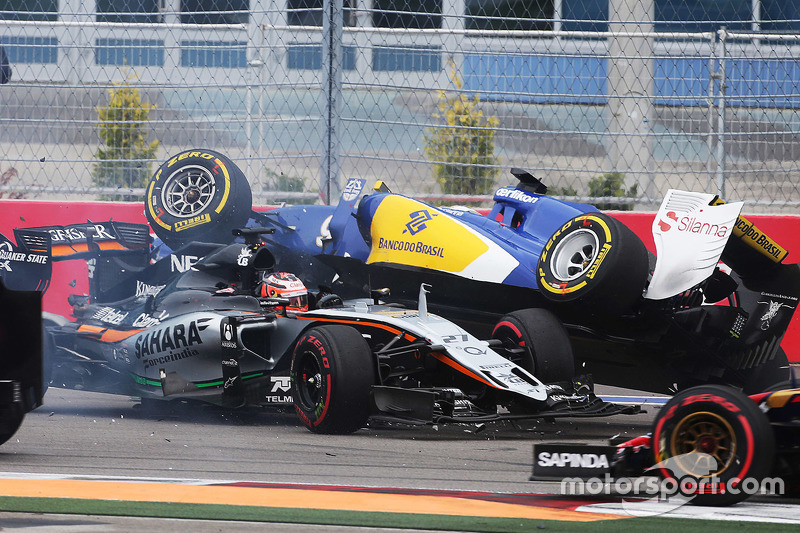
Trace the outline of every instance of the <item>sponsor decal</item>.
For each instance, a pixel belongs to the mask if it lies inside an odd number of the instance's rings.
[[[499,189],[495,192],[494,199],[496,201],[500,199],[512,200],[523,203],[532,204],[538,201],[539,197],[528,194],[521,190],[514,187],[504,187]]]
[[[182,350],[175,352],[172,351],[164,355],[143,359],[144,369],[150,368],[166,364],[166,363],[173,362],[199,355],[199,351],[191,348],[186,348]],[[137,346],[137,359],[139,356]]]
[[[359,195],[365,183],[365,180],[357,178],[350,178],[345,186],[341,198],[347,202],[350,202],[356,199]]]
[[[70,227],[66,228],[54,228],[48,229],[51,239],[54,244],[57,243],[68,242],[78,240],[84,240],[87,238],[86,233],[82,228]],[[114,240],[115,238],[105,226],[101,224],[92,224],[93,233],[93,239],[105,239]]]
[[[507,362],[509,363],[494,364],[486,365],[479,365],[479,369],[483,370],[502,369],[510,368],[513,366],[511,362]]]
[[[123,313],[111,307],[102,307],[96,311],[92,318],[108,324],[119,325],[128,316],[128,312]]]
[[[198,215],[194,217],[189,218],[185,220],[179,221],[174,224],[174,229],[176,232],[188,229],[211,222],[210,214],[204,213],[205,214]]]
[[[180,255],[170,254],[170,268],[171,272],[185,272],[191,269],[200,259],[200,257],[191,255]]]
[[[192,321],[188,324],[180,323],[140,335],[135,339],[135,354],[137,359],[163,352],[169,352],[180,349],[203,343],[199,332],[204,330],[209,326],[205,323],[211,319],[202,319],[197,321]]]
[[[372,218],[370,229],[372,247],[366,264],[385,262],[434,269],[480,279],[502,280],[518,263],[506,253],[459,221],[410,198],[393,195],[382,199]],[[419,240],[411,238],[409,222],[413,231],[421,230],[420,224],[425,224],[424,239]],[[486,253],[491,247],[497,252],[490,257]],[[427,211],[432,219],[428,219],[421,211]]]
[[[703,209],[695,216],[684,216],[679,218],[674,211],[667,212],[664,218],[659,219],[658,223],[661,231],[665,233],[674,229],[679,232],[712,236],[722,238],[729,234],[731,229],[728,225],[722,224],[710,223],[702,220]]]
[[[435,256],[444,259],[444,251],[443,247],[429,245],[425,243],[417,241],[390,240],[379,237],[378,249],[381,250],[404,251],[419,254]]]
[[[243,267],[247,267],[252,256],[252,252],[247,246],[243,246],[237,258],[237,265]]]
[[[472,355],[481,356],[487,354],[487,349],[483,349],[475,346],[468,346],[464,347],[458,346],[455,348],[459,348],[468,354]]]
[[[533,445],[533,467],[531,480],[561,479],[571,476],[587,477],[602,475],[610,472],[610,466],[616,451],[616,447],[605,445],[592,445],[553,443],[543,443]]]
[[[173,165],[179,161],[181,161],[189,157],[199,157],[203,159],[209,160],[214,159],[214,155],[203,152],[197,151],[188,151],[172,158],[169,162],[167,166],[169,167]]]
[[[235,338],[234,326],[228,321],[224,321],[221,325],[221,333],[222,337],[221,342],[221,347],[226,348],[236,349],[238,346],[237,341]]]
[[[4,270],[10,272],[14,270],[11,267],[11,262],[16,262],[38,264],[47,264],[48,260],[48,256],[46,255],[20,252],[14,252],[11,243],[7,242],[0,243],[0,270]]]
[[[428,210],[420,210],[409,214],[412,220],[405,225],[406,229],[403,233],[409,232],[413,236],[427,228],[426,222],[431,221],[436,214],[432,216]]]
[[[742,216],[738,216],[733,228],[733,235],[741,239],[744,243],[765,255],[777,263],[781,262],[785,259],[789,252],[784,249],[769,237],[758,229],[755,225]],[[713,201],[713,205],[723,205],[726,203],[722,200],[717,198]]]
[[[771,327],[771,322],[778,314],[781,309],[784,308],[794,309],[796,305],[789,305],[782,302],[771,299],[766,301],[758,301],[757,303],[767,305],[767,310],[764,315],[760,318],[761,322],[760,330],[765,331]],[[788,299],[797,301],[797,298],[787,298]],[[765,292],[761,294],[767,295]],[[775,296],[776,298],[780,298],[779,296]]]
[[[146,313],[142,313],[132,322],[132,326],[138,328],[145,328],[155,326],[159,324],[164,320],[169,317],[169,313],[162,311],[158,316],[154,316]]]
[[[603,244],[596,260],[591,266],[586,274],[588,278],[593,279],[599,269],[600,266],[611,248],[611,244],[607,242]]]
[[[560,453],[543,451],[538,454],[537,459],[537,464],[542,467],[571,468],[592,468],[596,469],[609,468],[609,462],[607,456],[601,454],[591,453]]]
[[[155,295],[159,293],[166,285],[150,285],[141,281],[137,280],[136,297],[141,297]]]
[[[761,251],[779,262],[785,258],[789,253],[769,237],[744,218],[739,217],[736,222],[734,229],[734,235],[741,238],[751,246]]]
[[[445,212],[450,215],[458,217],[463,217],[465,211],[460,209],[457,209],[445,206],[441,206],[443,207],[439,207],[440,210]]]
[[[264,398],[264,402],[271,403],[290,404],[294,402],[291,394],[291,378],[288,376],[271,376],[270,379],[272,386],[270,392]]]

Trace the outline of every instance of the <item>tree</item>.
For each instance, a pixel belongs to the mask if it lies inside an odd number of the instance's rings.
[[[149,119],[149,112],[156,107],[142,101],[139,89],[131,87],[129,75],[126,81],[109,90],[109,102],[107,106],[97,108],[99,123],[99,136],[102,143],[107,148],[99,147],[96,156],[97,160],[93,172],[93,182],[96,187],[121,189],[142,188],[146,185],[151,175],[151,161],[155,156],[159,141],[148,142],[145,125]],[[130,193],[101,194],[100,198],[106,200],[136,200],[137,196]]]
[[[455,65],[451,62],[452,69],[450,79],[457,92],[451,96],[445,91],[439,91],[438,111],[433,117],[445,121],[443,125],[429,128],[424,138],[426,155],[433,163],[433,175],[445,194],[457,194],[480,195],[490,192],[494,184],[494,179],[498,172],[496,166],[500,161],[494,154],[495,127],[500,123],[496,117],[486,117],[479,107],[480,99],[477,94],[470,98],[461,91],[463,86],[462,80],[455,69]]]
[[[636,197],[638,193],[638,185],[634,184],[627,190],[625,190],[624,184],[624,174],[617,172],[610,172],[591,179],[589,183],[589,197],[604,197],[627,198]],[[599,209],[604,210],[614,209],[617,210],[633,210],[633,203],[626,203],[599,202],[594,205]]]

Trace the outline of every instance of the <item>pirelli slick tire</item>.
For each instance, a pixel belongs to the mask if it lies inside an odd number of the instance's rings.
[[[774,435],[767,418],[750,398],[733,388],[720,385],[705,385],[688,389],[674,396],[661,410],[653,422],[652,447],[657,469],[661,476],[672,481],[674,486],[694,504],[718,506],[729,505],[743,500],[753,493],[757,486],[772,470],[775,448]]]
[[[342,325],[326,325],[313,328],[304,333],[295,346],[292,357],[290,373],[293,399],[296,411],[303,425],[314,433],[329,434],[346,434],[354,432],[365,425],[369,416],[371,386],[375,383],[375,361],[367,343],[358,331],[351,327]]]
[[[183,151],[162,164],[151,179],[146,189],[145,212],[148,222],[155,233],[161,240],[173,249],[192,241],[212,242],[225,244],[233,241],[232,230],[244,226],[250,217],[252,210],[252,197],[249,183],[241,170],[227,157],[217,152],[203,149]]]
[[[648,273],[648,253],[643,243],[627,226],[607,215],[595,212],[577,216],[565,224],[552,235],[544,247],[537,266],[537,280],[541,294],[550,301],[561,303],[574,302],[583,304],[612,313],[626,312],[641,298]]]
[[[502,340],[504,354],[510,360],[531,373],[543,383],[552,383],[573,380],[575,373],[573,351],[567,331],[561,321],[549,310],[538,308],[532,308],[515,311],[504,316],[496,325],[491,338]]]

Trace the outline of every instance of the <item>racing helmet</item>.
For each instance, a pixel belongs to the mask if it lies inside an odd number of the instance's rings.
[[[290,301],[289,305],[276,307],[277,310],[285,310],[301,312],[308,311],[308,292],[302,281],[293,274],[284,272],[272,273],[262,273],[262,280],[258,289],[258,296],[272,298],[285,298]]]

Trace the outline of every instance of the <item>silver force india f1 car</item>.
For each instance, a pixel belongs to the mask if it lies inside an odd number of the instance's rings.
[[[275,251],[279,269],[294,272],[312,286],[328,285],[345,298],[366,297],[373,288],[391,286],[391,300],[413,307],[421,281],[436,288],[427,301],[431,311],[452,320],[481,339],[500,333],[524,340],[526,333],[520,324],[561,322],[569,333],[577,373],[590,373],[600,383],[665,393],[707,383],[727,384],[753,393],[784,385],[789,380],[789,364],[780,344],[800,299],[800,268],[785,262],[788,252],[739,214],[742,203],[726,204],[711,194],[669,190],[652,224],[656,255],[649,253],[640,238],[621,222],[589,205],[563,201],[546,195],[547,188],[528,172],[512,169],[518,184],[497,189],[488,217],[468,209],[436,207],[390,191],[380,183],[365,195],[365,180],[349,179],[337,206],[307,205],[287,206],[263,213],[252,212],[248,180],[230,159],[210,150],[188,150],[168,160],[156,172],[147,189],[145,214],[156,235],[175,251],[190,240],[229,242],[230,228],[249,224],[275,228],[266,245]],[[543,381],[568,379],[574,374],[572,353],[546,358],[536,354],[521,365]]]
[[[372,416],[412,423],[457,421],[477,422],[516,417],[599,416],[637,410],[603,402],[592,393],[590,385],[572,382],[546,383],[514,361],[524,362],[535,351],[545,357],[571,355],[568,336],[559,322],[548,314],[524,314],[513,319],[489,341],[480,341],[456,324],[427,312],[426,287],[420,287],[418,307],[412,310],[379,303],[389,291],[374,291],[372,298],[346,302],[325,290],[309,293],[302,282],[290,274],[274,272],[275,258],[260,238],[274,230],[260,227],[237,231],[245,243],[223,245],[191,243],[180,252],[202,257],[190,270],[170,275],[170,256],[151,264],[148,226],[110,222],[62,228],[17,231],[18,251],[34,238],[48,245],[52,230],[71,235],[72,255],[61,249],[59,258],[87,258],[91,266],[90,296],[71,296],[75,323],[50,315],[45,337],[47,382],[53,385],[157,399],[193,399],[226,406],[293,404],[303,424],[316,433],[348,433],[359,429]],[[518,334],[526,335],[527,344],[521,344]],[[131,295],[113,302],[116,294]]]

